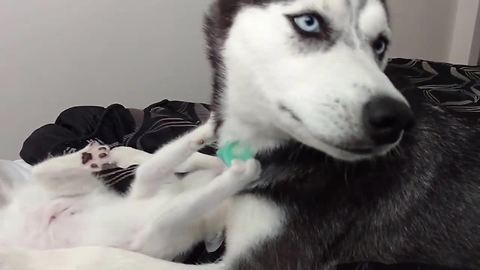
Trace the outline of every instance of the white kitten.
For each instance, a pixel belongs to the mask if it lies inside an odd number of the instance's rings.
[[[90,246],[99,246],[112,247],[134,251],[162,259],[171,260],[188,251],[197,243],[212,238],[224,229],[224,216],[228,208],[228,199],[258,177],[260,172],[260,167],[257,161],[237,162],[231,168],[226,170],[218,159],[195,153],[213,138],[213,126],[210,122],[166,145],[153,155],[129,148],[116,148],[110,151],[107,147],[93,144],[76,153],[60,157],[50,159],[34,167],[33,172],[34,180],[14,189],[12,194],[0,194],[7,201],[0,210],[0,249],[51,249]],[[92,171],[98,171],[108,163],[116,163],[120,166],[127,166],[133,163],[141,163],[128,196],[123,197],[110,190],[92,175]],[[180,181],[174,174],[179,171],[184,172],[193,171]]]

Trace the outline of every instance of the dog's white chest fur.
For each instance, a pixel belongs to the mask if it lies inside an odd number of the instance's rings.
[[[232,205],[226,225],[228,229],[227,234],[227,253],[224,260],[228,264],[230,260],[237,258],[247,252],[262,244],[263,241],[270,239],[280,234],[285,220],[285,216],[282,210],[274,203],[266,199],[252,195],[241,195],[234,199]]]

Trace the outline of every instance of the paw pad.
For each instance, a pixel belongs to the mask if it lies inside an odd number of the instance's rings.
[[[81,154],[82,164],[88,168],[94,171],[99,171],[103,169],[107,168],[111,165],[110,160],[110,148],[107,146],[100,145],[97,143],[93,143],[89,145],[84,149],[83,149]]]
[[[84,165],[93,159],[93,155],[91,153],[83,152],[82,155],[82,164],[84,164]]]

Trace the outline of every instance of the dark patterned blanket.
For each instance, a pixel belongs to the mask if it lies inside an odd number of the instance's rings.
[[[438,63],[420,60],[402,59],[395,59],[389,62],[387,73],[393,73],[402,75],[407,77],[414,86],[419,89],[425,98],[432,103],[453,111],[469,113],[472,112],[480,112],[480,67],[447,64],[445,63]]]

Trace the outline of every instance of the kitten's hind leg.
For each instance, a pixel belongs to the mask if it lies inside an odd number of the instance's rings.
[[[104,146],[94,143],[75,153],[49,159],[33,167],[32,174],[34,180],[41,184],[46,188],[56,193],[60,196],[73,196],[88,193],[103,186],[103,184],[91,173],[99,171],[106,167],[110,164],[109,155],[110,150],[108,146]]]

